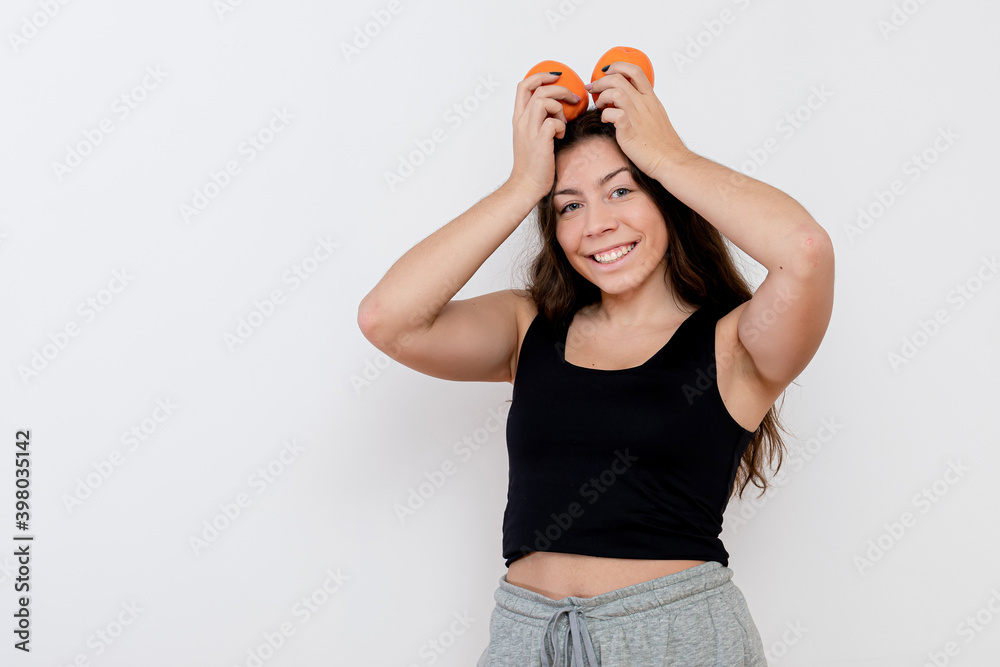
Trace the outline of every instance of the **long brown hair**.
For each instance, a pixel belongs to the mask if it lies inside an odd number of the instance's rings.
[[[665,220],[668,240],[666,256],[666,280],[675,294],[685,302],[697,306],[723,305],[733,308],[750,299],[753,294],[745,278],[737,269],[723,235],[704,218],[666,190],[660,182],[641,171],[624,155],[632,176],[638,187],[650,196]],[[527,288],[541,315],[564,333],[575,313],[584,307],[601,301],[600,289],[582,276],[572,267],[556,237],[557,212],[554,205],[555,181],[553,186],[534,208],[541,247],[530,265]],[[780,469],[785,447],[779,431],[790,432],[779,422],[779,409],[772,405],[754,434],[742,458],[731,493],[742,498],[745,487],[751,482],[765,493],[769,484],[763,472],[764,458],[775,473]],[[604,137],[617,144],[615,125],[601,121],[602,110],[593,108],[568,123],[563,139],[554,139],[554,155],[593,137]]]

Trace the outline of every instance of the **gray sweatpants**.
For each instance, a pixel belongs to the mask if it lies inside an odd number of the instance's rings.
[[[733,570],[713,560],[682,571],[592,597],[565,597],[558,601],[512,584],[502,575],[494,596],[497,603],[490,617],[490,643],[477,662],[477,667],[661,667],[767,667],[762,641],[741,590],[732,582]]]

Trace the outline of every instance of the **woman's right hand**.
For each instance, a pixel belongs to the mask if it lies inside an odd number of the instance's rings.
[[[540,72],[526,78],[518,84],[512,121],[514,158],[512,171],[508,182],[531,193],[537,199],[541,199],[551,190],[555,176],[554,137],[563,138],[567,121],[561,99],[571,104],[578,102],[580,98],[564,86],[551,84],[560,77],[547,72]]]

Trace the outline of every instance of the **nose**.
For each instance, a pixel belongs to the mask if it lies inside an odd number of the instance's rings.
[[[616,230],[619,225],[616,215],[606,204],[598,203],[588,207],[584,228],[584,233],[588,236],[600,236],[607,232]]]

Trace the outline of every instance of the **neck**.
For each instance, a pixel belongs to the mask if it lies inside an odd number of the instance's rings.
[[[655,327],[669,326],[686,317],[692,310],[684,304],[678,305],[679,300],[669,282],[669,278],[666,273],[666,260],[660,264],[660,270],[652,275],[642,284],[633,289],[615,293],[601,292],[601,301],[591,306],[594,321],[613,330],[625,331]]]

